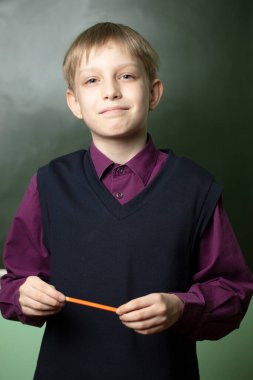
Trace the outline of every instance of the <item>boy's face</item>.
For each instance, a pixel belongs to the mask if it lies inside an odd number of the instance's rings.
[[[75,81],[75,94],[70,90],[67,91],[67,102],[72,111],[78,118],[82,118],[91,132],[92,136],[94,142],[112,138],[121,138],[143,134],[146,134],[147,126],[147,120],[149,109],[153,109],[158,104],[161,94],[158,100],[154,101],[153,91],[157,84],[162,88],[161,82],[157,79],[151,84],[148,79],[143,65],[141,61],[131,55],[125,47],[114,41],[109,41],[105,46],[91,49],[88,61],[84,53],[80,66],[77,70]]]

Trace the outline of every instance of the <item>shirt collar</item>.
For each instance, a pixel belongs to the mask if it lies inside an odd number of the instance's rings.
[[[90,156],[96,171],[99,178],[100,179],[108,167],[115,163],[111,160],[98,149],[92,141],[90,148]]]
[[[152,139],[150,135],[148,135],[148,140],[144,148],[136,155],[130,160],[125,164],[135,173],[135,174],[139,176],[145,187],[147,183],[154,168],[156,164],[159,153],[157,149],[155,147],[153,143]]]
[[[150,135],[148,135],[148,139],[147,143],[144,148],[131,159],[125,165],[137,175],[139,176],[142,181],[144,185],[146,185],[153,170],[156,164],[159,152],[155,147],[153,143],[152,139]],[[106,156],[92,143],[90,147],[90,151],[91,159],[100,180],[104,173],[111,165],[115,165],[115,163]]]

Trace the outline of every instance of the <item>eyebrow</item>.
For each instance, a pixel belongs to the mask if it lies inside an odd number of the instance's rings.
[[[127,63],[123,63],[117,66],[116,67],[117,70],[119,70],[125,67],[133,66],[131,67],[139,68],[140,66],[139,64],[131,62],[125,62]],[[79,70],[79,77],[83,72],[90,71],[98,71],[101,69],[98,67],[87,67],[89,68],[85,68],[81,70]]]

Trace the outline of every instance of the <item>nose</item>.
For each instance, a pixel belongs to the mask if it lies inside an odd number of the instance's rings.
[[[122,95],[121,94],[120,86],[116,79],[108,79],[104,81],[102,91],[102,96],[104,100],[112,100],[121,98]]]

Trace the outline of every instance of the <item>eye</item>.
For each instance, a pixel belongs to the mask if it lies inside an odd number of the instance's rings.
[[[129,74],[124,74],[119,78],[121,78],[125,80],[127,80],[134,79],[133,75]]]
[[[96,83],[97,79],[95,78],[90,78],[84,82],[86,83],[84,84],[90,85]]]

